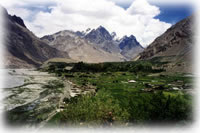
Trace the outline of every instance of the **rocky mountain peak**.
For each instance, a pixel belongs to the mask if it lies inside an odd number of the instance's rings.
[[[123,36],[121,40],[131,40],[129,39],[133,40],[136,40],[136,37],[132,35],[129,36],[129,38],[126,34],[125,36]]]
[[[131,58],[136,56],[141,52],[144,50],[144,49],[136,39],[135,36],[131,35],[129,37],[125,35],[122,39],[119,40],[119,47],[121,51],[121,54],[125,57],[130,60]]]
[[[9,20],[13,22],[14,23],[16,23],[24,27],[25,29],[26,27],[23,20],[19,17],[15,15],[11,16],[12,15],[8,14],[8,12],[5,8],[0,5],[0,10],[2,13],[2,14],[6,20]]]
[[[131,34],[129,38],[134,39],[136,39],[136,37],[132,35]]]
[[[97,29],[98,30],[106,30],[104,27],[100,25]]]
[[[9,19],[13,22],[14,22],[26,28],[26,27],[23,20],[19,17],[15,15],[13,16],[9,15]]]
[[[85,37],[86,39],[93,43],[99,44],[104,42],[107,41],[111,41],[112,40],[112,36],[110,34],[103,26],[100,26],[96,29],[91,30],[87,35],[86,33]]]
[[[96,30],[96,32],[99,32],[101,36],[107,40],[112,40],[112,36],[110,34],[103,26],[99,26]]]
[[[140,46],[142,49],[142,47],[138,41],[136,40],[135,36],[131,35],[129,37],[125,35],[120,41],[119,45],[120,49],[123,49],[128,46],[130,48],[137,46]]]

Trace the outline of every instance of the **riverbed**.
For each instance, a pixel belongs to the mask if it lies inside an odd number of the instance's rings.
[[[3,96],[3,112],[5,112],[5,120],[9,126],[10,125],[16,124],[21,127],[35,127],[40,128],[44,127],[49,120],[55,115],[62,110],[65,105],[64,99],[69,99],[76,96],[83,94],[90,93],[88,92],[96,90],[92,90],[88,91],[87,88],[85,91],[73,83],[62,77],[58,77],[54,74],[51,74],[47,72],[38,71],[33,69],[6,69],[0,71],[4,74],[1,74],[2,82],[5,82],[1,88]]]
[[[68,83],[64,80],[55,76],[54,74],[50,74],[46,72],[43,72],[32,69],[6,69],[2,72],[4,73],[1,77],[4,84],[0,87],[3,91],[3,98],[4,110],[6,114],[5,120],[8,124],[12,124],[17,121],[17,124],[28,125],[38,125],[45,122],[50,117],[52,117],[52,114],[56,114],[56,110],[58,110],[60,105],[63,101],[64,98],[70,98],[70,94],[69,94],[71,87]],[[64,86],[61,88],[56,86],[60,84]]]

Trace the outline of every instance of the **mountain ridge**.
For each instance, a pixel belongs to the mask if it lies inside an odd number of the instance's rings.
[[[123,48],[120,48],[120,42],[121,44],[123,40],[122,39],[124,38],[117,40],[116,38],[116,34],[117,33],[113,32],[111,34],[101,25],[95,29],[91,29],[89,28],[85,31],[78,31],[74,32],[74,31],[65,30],[55,33],[51,35],[47,35],[42,37],[41,39],[45,41],[55,48],[59,48],[58,49],[70,52],[66,49],[64,50],[64,48],[61,49],[60,46],[61,46],[63,41],[65,42],[65,46],[68,47],[67,45],[71,45],[69,44],[73,42],[69,42],[65,41],[64,40],[65,37],[62,37],[62,40],[61,42],[60,40],[61,38],[55,36],[57,36],[58,35],[63,36],[62,34],[63,32],[67,32],[71,34],[73,34],[73,38],[77,39],[78,37],[80,41],[80,39],[89,45],[93,45],[91,46],[96,48],[95,49],[103,50],[105,53],[110,54],[111,54],[119,59],[112,60],[114,61],[122,61],[129,60],[136,56],[139,53],[143,51],[143,48],[132,34],[130,37],[126,37],[126,40],[129,40],[126,47],[124,46],[127,44],[122,44],[124,45]],[[67,39],[67,35],[65,35],[66,37]],[[57,42],[59,41],[59,45]],[[54,40],[58,39],[57,40],[57,41]],[[56,47],[55,45],[56,43]]]
[[[5,42],[4,46],[5,50],[5,56],[4,54],[5,59],[3,61],[5,66],[3,67],[12,68],[28,68],[39,67],[42,63],[51,58],[58,57],[60,57],[65,58],[63,57],[69,58],[68,54],[65,52],[61,52],[56,49],[49,46],[49,45],[42,41],[38,38],[29,30],[28,30],[23,21],[19,16],[18,18],[15,14],[14,16],[9,15],[6,9],[2,7],[0,8],[3,8],[4,16],[7,32],[5,36]]]
[[[155,39],[143,52],[139,54],[137,58],[140,60],[147,60],[156,58],[160,58],[161,60],[160,61],[170,62],[166,65],[166,69],[170,71],[191,72],[192,70],[192,59],[194,44],[193,40],[194,34],[193,20],[193,16],[190,16],[180,21],[167,30],[167,31],[160,36]]]
[[[109,53],[103,50],[98,46],[91,43],[87,40],[77,35],[77,32],[73,32],[68,30],[64,30],[51,35],[48,35],[41,38],[43,40],[50,45],[59,50],[66,51],[68,52],[70,57],[75,60],[80,61],[89,62],[89,63],[108,62],[119,61],[123,61],[126,60],[121,56],[117,57],[117,56],[111,53]]]

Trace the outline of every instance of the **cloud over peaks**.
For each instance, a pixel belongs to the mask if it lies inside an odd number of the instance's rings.
[[[115,3],[116,1],[120,2],[120,0],[50,0],[48,3],[48,0],[42,0],[43,2],[40,3],[41,0],[25,0],[21,0],[20,6],[16,4],[10,5],[7,3],[6,7],[11,14],[15,14],[22,17],[25,21],[25,23],[30,30],[34,32],[37,36],[41,36],[54,33],[58,31],[67,29],[76,31],[78,30],[80,31],[85,30],[88,28],[96,28],[100,25],[104,26],[107,29],[111,32],[115,31],[120,38],[125,35],[129,35],[133,34],[142,45],[145,46],[151,43],[156,37],[160,35],[168,29],[172,25],[153,18],[160,13],[159,8],[155,6],[148,3],[147,0],[134,0],[129,8],[125,9]],[[33,10],[33,7],[37,7],[36,10]],[[11,0],[14,1],[20,1],[18,0]],[[38,8],[39,5],[42,8]],[[18,3],[16,2],[10,2],[13,3]],[[5,1],[7,0],[0,0]]]

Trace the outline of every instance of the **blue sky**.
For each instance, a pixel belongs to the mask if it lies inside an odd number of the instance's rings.
[[[154,18],[157,18],[162,21],[169,23],[174,24],[179,21],[191,15],[192,15],[193,11],[193,8],[191,6],[185,5],[158,5],[158,6],[160,9],[161,13],[157,16]]]
[[[183,19],[191,15],[194,11],[193,7],[190,5],[182,4],[178,5],[168,4],[158,4],[160,5],[154,4],[155,6],[159,7],[161,13],[157,16],[155,18],[168,23],[174,24]],[[125,9],[127,9],[131,4],[131,2],[128,2],[124,3],[115,3],[118,5],[124,8]]]

